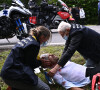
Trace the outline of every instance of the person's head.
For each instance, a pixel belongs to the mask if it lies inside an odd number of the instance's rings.
[[[39,40],[40,44],[44,43],[50,39],[51,35],[51,34],[50,30],[43,26],[39,26],[35,28],[31,28],[30,31],[30,35],[35,36],[38,42]]]
[[[63,21],[59,24],[57,31],[58,30],[59,33],[66,41],[68,36],[69,36],[70,28],[71,30],[71,25],[70,24]]]
[[[56,55],[52,54],[50,54],[46,53],[48,54],[43,54],[39,57],[45,59],[45,60],[49,60],[51,64],[50,64],[49,68],[50,68],[54,67],[57,63],[59,59]]]

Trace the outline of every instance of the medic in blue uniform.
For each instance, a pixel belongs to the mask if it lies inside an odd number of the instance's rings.
[[[50,64],[50,62],[48,61],[44,62],[43,60],[37,60],[37,57],[40,49],[40,45],[45,45],[49,39],[50,37],[50,29],[49,31],[46,27],[42,26],[37,26],[39,27],[33,28],[30,30],[30,36],[18,42],[12,49],[5,62],[3,67],[1,71],[1,76],[5,83],[13,88],[19,89],[22,90],[50,90],[49,86],[46,84],[39,78],[38,77],[34,72],[34,69],[42,65],[42,66],[46,67],[45,66]]]

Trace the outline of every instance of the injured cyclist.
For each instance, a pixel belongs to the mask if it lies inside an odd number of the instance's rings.
[[[65,65],[65,66],[60,68],[53,77],[54,81],[61,85],[66,89],[75,90],[83,90],[85,89],[81,87],[83,87],[89,84],[90,84],[91,80],[89,79],[93,77],[92,76],[98,72],[100,72],[96,69],[98,68],[88,68],[79,64],[73,63],[75,62],[68,61]],[[48,68],[53,68],[55,66],[59,59],[57,56],[52,54],[53,55],[48,54],[44,54],[40,56],[42,57],[40,58],[43,58],[47,60],[50,60],[51,62],[51,67],[49,66]]]

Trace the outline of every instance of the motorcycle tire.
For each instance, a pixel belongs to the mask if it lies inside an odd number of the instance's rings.
[[[13,21],[9,18],[5,16],[1,16],[3,17],[0,17],[0,39],[8,38],[12,38],[15,34],[15,30],[14,32],[15,29],[13,23]]]

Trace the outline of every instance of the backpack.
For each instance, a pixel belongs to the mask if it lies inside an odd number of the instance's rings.
[[[100,90],[100,73],[98,73],[94,75],[92,79],[92,90]]]

